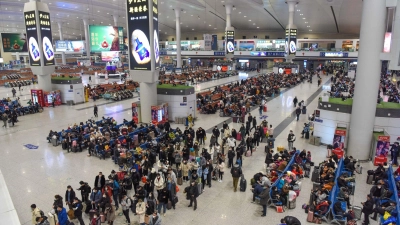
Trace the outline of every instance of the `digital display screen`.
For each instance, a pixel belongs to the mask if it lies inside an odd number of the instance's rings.
[[[102,52],[101,55],[102,61],[108,61],[106,62],[115,61],[120,61],[119,56],[119,52],[117,51],[111,51],[109,52]]]
[[[159,46],[159,39],[158,32],[159,34],[158,25],[158,2],[159,1],[155,0],[153,2],[153,19],[154,37],[154,46],[155,64],[155,69],[159,68],[160,55]]]
[[[24,33],[2,33],[1,35],[3,48],[4,52],[27,52],[28,50],[26,40],[26,34]]]
[[[234,43],[234,31],[226,31],[226,53],[234,53],[235,48]]]
[[[123,27],[107,26],[89,25],[90,41],[90,46],[91,52],[115,51],[123,51],[124,49]]]
[[[55,65],[54,58],[55,56],[52,42],[51,23],[50,17],[50,13],[46,12],[38,11],[39,15],[39,27],[41,35],[42,43],[43,54],[44,56],[43,58],[44,66],[48,66]]]
[[[27,11],[29,12],[24,12],[24,20],[26,28],[26,39],[28,43],[28,49],[30,62],[30,66],[41,66],[41,60],[40,62],[41,56],[41,52],[39,48],[38,39],[37,27],[36,20],[36,12],[34,11]]]
[[[127,7],[128,29],[129,48],[130,64],[130,70],[151,70],[151,58],[150,39],[150,30],[149,26],[150,18],[150,11],[148,10],[153,10],[153,14],[158,15],[157,0],[153,0],[153,8],[151,9],[148,8],[148,2],[146,1],[127,0]],[[158,16],[156,16],[156,17],[158,21]],[[158,33],[158,27],[156,32]]]
[[[290,43],[288,44],[289,52],[290,55],[294,55],[296,53],[297,49],[297,29],[290,29]]]
[[[56,41],[55,45],[57,53],[58,52],[81,52],[85,51],[85,45],[84,41]]]

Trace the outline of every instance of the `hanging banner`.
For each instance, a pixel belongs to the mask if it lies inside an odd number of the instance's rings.
[[[205,51],[209,51],[212,50],[212,35],[210,34],[203,34],[204,44],[204,49]]]
[[[36,20],[36,12],[34,11],[27,11],[29,12],[24,12],[24,18],[26,29],[26,37],[28,44],[30,64],[30,66],[41,66],[41,60],[40,62],[41,56],[41,52],[39,48],[38,35]]]
[[[51,23],[50,17],[50,13],[46,12],[38,11],[39,17],[39,26],[42,42],[43,56],[44,54],[43,61],[44,66],[50,66],[55,65],[54,58],[55,56],[52,42]]]
[[[4,52],[26,52],[28,51],[26,39],[26,34],[24,33],[2,33],[1,36],[2,40],[2,44]]]
[[[127,30],[129,42],[130,70],[151,70],[151,61],[150,36],[150,21],[149,1],[139,1],[127,0],[127,6],[128,30]],[[150,10],[152,10],[158,14],[158,8],[154,7]],[[157,0],[152,1],[157,3]]]
[[[333,149],[337,149],[338,148],[343,150],[345,146],[346,130],[335,130],[335,132],[333,140]]]
[[[226,31],[225,35],[226,37],[226,53],[231,53],[233,54],[235,49],[234,40],[234,33],[236,32],[232,31]]]
[[[212,50],[217,51],[218,49],[218,44],[217,35],[213,34],[212,37],[211,46]]]
[[[132,103],[132,119],[137,125],[139,121],[138,115],[139,116],[138,112],[139,108],[138,110],[138,105],[136,103]]]

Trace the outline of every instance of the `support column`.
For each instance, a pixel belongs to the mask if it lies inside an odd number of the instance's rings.
[[[181,69],[182,67],[181,50],[181,37],[180,20],[180,15],[181,9],[179,8],[175,8],[174,11],[175,11],[176,21],[176,38],[177,52],[176,57],[177,55],[177,63],[176,67],[177,69]]]
[[[158,105],[157,102],[157,83],[151,83],[141,82],[140,85],[140,96],[141,118],[143,123],[151,123],[152,119],[151,116],[151,106],[155,106]]]
[[[385,29],[386,7],[386,1],[364,0],[360,32],[360,46],[358,55],[357,76],[356,84],[354,93],[352,110],[349,133],[349,142],[347,154],[352,156],[356,159],[363,160],[369,159],[370,153],[371,143],[376,111],[377,97],[378,87],[379,89],[381,67],[380,54],[383,48]],[[370,16],[372,12],[374,16]]]
[[[299,3],[299,0],[287,0],[286,2],[288,5],[289,11],[288,26],[287,24],[286,29],[285,52],[285,56],[286,62],[292,62],[294,58],[295,55],[291,55],[290,52],[290,46],[291,32],[292,34],[291,29],[297,29],[297,27],[298,26],[294,25],[294,17],[295,5]]]
[[[227,31],[232,31],[234,35],[234,31],[235,31],[231,24],[231,17],[232,7],[234,7],[230,4],[226,4],[228,5],[225,5],[226,13],[226,24],[225,33],[227,33]],[[226,57],[228,60],[232,60],[233,56],[234,58],[234,54],[233,52],[231,53],[227,52],[227,50],[226,46],[225,47]],[[225,35],[225,46],[226,44],[227,46],[227,35]]]
[[[87,19],[83,19],[84,26],[85,38],[85,43],[86,47],[85,45],[86,53],[87,57],[90,57],[90,50],[91,52],[90,45],[90,40],[88,32],[88,21]]]
[[[114,26],[118,26],[118,15],[113,15]]]
[[[58,22],[59,34],[61,42],[62,41],[64,40],[63,37],[62,26],[62,22]],[[62,54],[62,65],[66,65],[66,57],[65,52],[60,53]]]

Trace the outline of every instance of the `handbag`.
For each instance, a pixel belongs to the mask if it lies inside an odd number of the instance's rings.
[[[176,185],[176,193],[180,192],[178,191],[180,190],[178,185]]]

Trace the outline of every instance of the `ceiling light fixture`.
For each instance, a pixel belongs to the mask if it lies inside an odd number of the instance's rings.
[[[246,18],[248,16],[243,16]]]
[[[313,30],[308,30],[311,31]]]
[[[305,19],[307,18],[302,18]]]
[[[194,30],[193,28],[192,30]]]
[[[250,21],[252,20],[247,20]]]
[[[256,28],[259,29],[259,27]]]
[[[237,12],[240,14],[241,14],[241,12]]]

